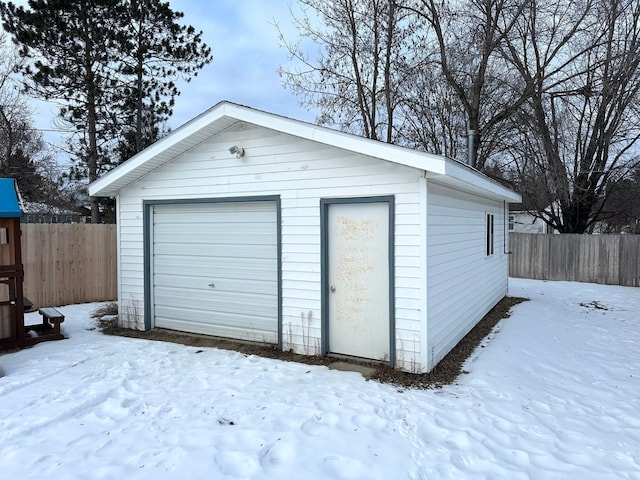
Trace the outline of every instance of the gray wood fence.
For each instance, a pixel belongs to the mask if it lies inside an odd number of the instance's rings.
[[[510,251],[509,274],[514,277],[553,280],[560,280],[631,286],[640,286],[640,235],[589,235],[567,234],[522,234],[510,233]]]

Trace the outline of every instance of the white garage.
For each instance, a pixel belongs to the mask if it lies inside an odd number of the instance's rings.
[[[248,201],[157,203],[149,203],[147,207],[152,217],[151,228],[150,256],[152,276],[153,326],[161,328],[253,341],[278,343],[278,237],[277,202],[273,200]]]
[[[396,368],[414,372],[429,372],[508,291],[508,203],[521,201],[520,196],[468,166],[448,158],[367,139],[223,101],[122,164],[89,186],[90,195],[115,197],[118,228],[118,303],[121,326],[143,330],[162,328],[275,344],[280,349],[308,355],[333,355],[384,361]]]

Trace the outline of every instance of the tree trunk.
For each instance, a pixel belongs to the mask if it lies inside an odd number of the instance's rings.
[[[137,42],[137,63],[136,67],[137,71],[136,80],[136,86],[137,92],[136,99],[136,119],[135,142],[135,153],[139,152],[144,148],[143,141],[143,94],[144,96],[143,81],[144,55],[142,46],[144,41],[143,35],[145,7],[144,3],[141,0],[140,4],[139,27]]]
[[[86,77],[85,82],[87,97],[87,124],[88,146],[87,158],[88,176],[89,184],[98,178],[97,171],[98,160],[97,139],[97,127],[96,92],[95,75],[93,69],[93,56],[92,52],[93,44],[91,36],[89,32],[85,37],[85,61]],[[100,223],[100,215],[97,198],[90,197],[91,219],[94,224]],[[90,32],[91,27],[86,25],[86,31]]]

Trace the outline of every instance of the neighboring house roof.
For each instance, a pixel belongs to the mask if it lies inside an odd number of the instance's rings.
[[[426,176],[447,185],[467,191],[499,198],[511,202],[521,202],[521,196],[489,178],[470,166],[448,158],[357,136],[244,106],[223,101],[188,122],[89,185],[89,195],[94,196],[115,196],[119,190],[195,147],[205,140],[230,128],[239,123],[244,122],[334,147],[394,163],[423,170]]]
[[[22,215],[22,203],[19,191],[15,179],[11,178],[0,178],[0,218],[20,218]]]

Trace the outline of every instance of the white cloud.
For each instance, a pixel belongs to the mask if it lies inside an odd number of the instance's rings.
[[[239,2],[233,1],[218,1],[213,4],[205,1],[199,2],[181,0],[172,2],[172,7],[185,13],[183,21],[204,32],[203,39],[213,49],[213,61],[189,84],[181,84],[182,95],[177,101],[172,126],[177,126],[222,100],[227,100],[299,119],[312,121],[316,115],[300,108],[294,95],[283,87],[277,72],[278,67],[287,62],[287,53],[279,44],[276,23],[293,35],[290,28],[289,0],[256,0]]]

